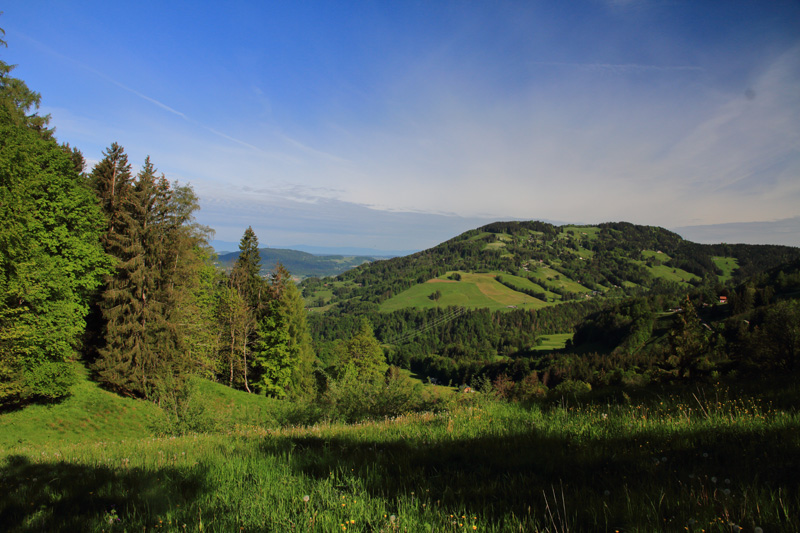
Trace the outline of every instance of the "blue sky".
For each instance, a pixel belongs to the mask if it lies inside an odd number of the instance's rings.
[[[114,141],[123,145],[136,169],[147,155],[168,178],[193,185],[202,202],[198,220],[216,229],[218,241],[237,241],[250,224],[264,246],[300,245],[405,250],[424,249],[491,220],[526,219],[584,223],[622,220],[677,229],[698,242],[776,242],[800,246],[800,2],[678,1],[492,2],[262,2],[148,1],[128,2],[13,0],[4,2],[0,22],[9,46],[0,55],[32,89],[39,91],[60,140],[80,148],[91,163]]]

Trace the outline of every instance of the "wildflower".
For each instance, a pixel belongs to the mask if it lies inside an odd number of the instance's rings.
[[[390,522],[395,522],[396,518],[396,517],[393,513],[389,518]]]
[[[731,490],[727,488],[723,490],[723,492],[726,496],[730,495]]]
[[[609,490],[605,490],[604,492],[604,496],[608,496],[610,495],[610,491]]]
[[[714,476],[713,475],[711,479],[712,483],[717,483],[717,478]]]
[[[760,527],[755,527],[754,529],[754,533],[763,533],[763,529]]]
[[[309,502],[310,498],[310,496],[308,495],[304,495],[302,499],[305,503]]]

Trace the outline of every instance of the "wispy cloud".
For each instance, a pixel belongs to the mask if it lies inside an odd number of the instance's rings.
[[[702,72],[707,69],[699,66],[689,65],[673,65],[637,64],[629,63],[621,64],[594,62],[595,63],[578,63],[558,62],[532,61],[530,65],[542,66],[563,67],[591,71],[616,73],[620,74],[642,72],[673,72],[677,71],[698,72]]]

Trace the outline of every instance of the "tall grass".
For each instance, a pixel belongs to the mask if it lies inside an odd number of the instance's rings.
[[[796,409],[777,406],[756,396],[736,397],[731,391],[717,388],[627,401],[562,402],[558,404],[525,406],[497,402],[481,395],[465,395],[447,411],[415,413],[382,420],[348,424],[323,422],[310,426],[265,427],[254,424],[226,428],[215,434],[75,444],[19,446],[4,451],[0,468],[3,497],[0,504],[0,524],[12,531],[132,531],[136,530],[203,531],[701,531],[800,531],[800,419]]]

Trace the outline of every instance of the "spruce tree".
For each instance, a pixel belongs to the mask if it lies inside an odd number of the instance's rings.
[[[182,380],[194,364],[184,342],[185,333],[181,332],[179,304],[187,301],[193,271],[199,267],[193,256],[195,249],[205,240],[201,230],[192,224],[192,212],[197,209],[196,197],[190,189],[172,186],[163,176],[158,176],[148,157],[128,194],[123,195],[106,236],[108,249],[117,259],[116,273],[108,279],[101,306],[105,323],[104,345],[96,365],[99,376],[110,385],[126,393],[157,399]],[[112,150],[106,158],[113,158],[119,152]]]
[[[279,262],[270,277],[267,303],[264,313],[258,324],[257,338],[253,355],[253,364],[257,390],[262,393],[277,397],[307,397],[313,393],[313,370],[315,359],[306,321],[304,302],[288,271]]]

